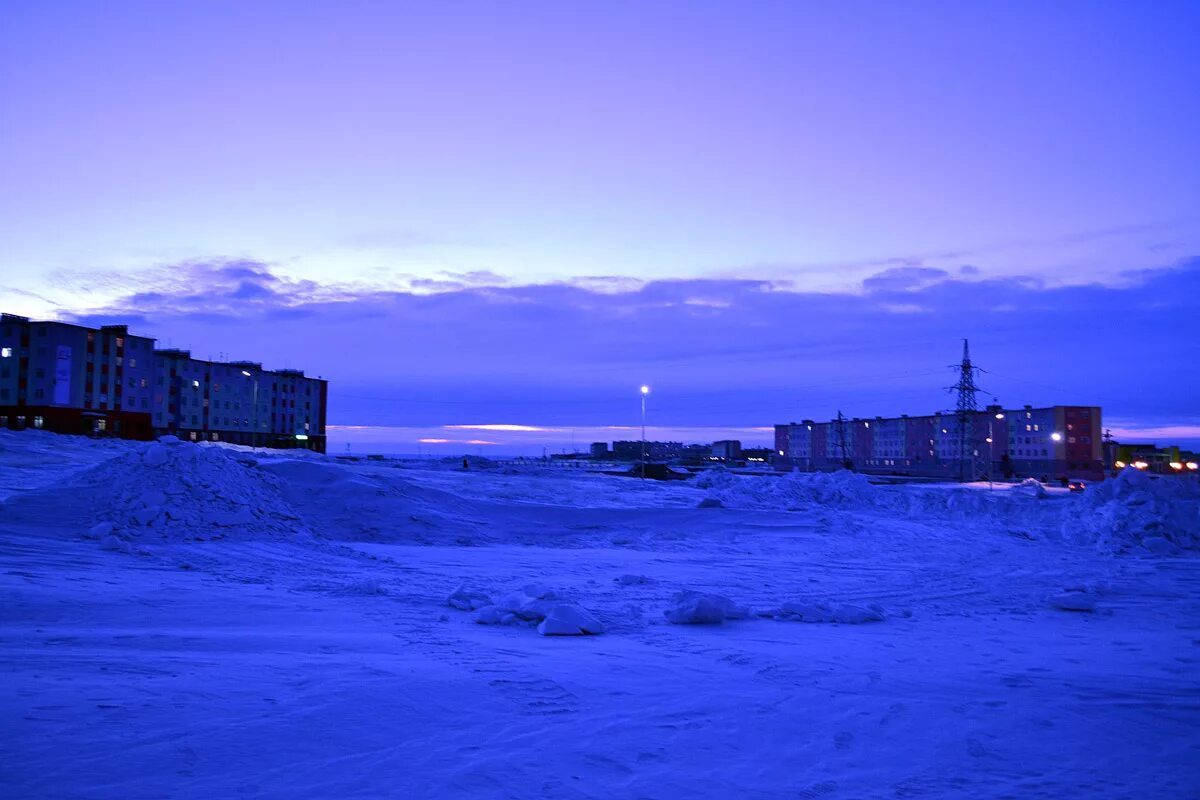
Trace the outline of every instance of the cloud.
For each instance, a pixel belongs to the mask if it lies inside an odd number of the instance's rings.
[[[860,292],[806,292],[787,282],[747,279],[628,281],[615,277],[528,285],[501,285],[488,273],[470,277],[443,291],[423,292],[378,285],[320,284],[293,278],[274,266],[247,260],[188,261],[122,279],[129,290],[102,308],[76,310],[70,317],[83,322],[129,322],[135,329],[205,354],[260,360],[273,367],[296,367],[331,379],[331,422],[347,425],[461,425],[464,419],[509,419],[508,423],[482,423],[462,430],[502,430],[484,426],[513,425],[540,432],[580,425],[638,424],[638,385],[651,384],[648,412],[652,421],[680,426],[769,424],[794,418],[929,412],[948,405],[949,371],[966,337],[982,367],[984,390],[1007,404],[1095,403],[1147,424],[1194,424],[1200,376],[1182,366],[1200,361],[1200,341],[1192,321],[1200,317],[1200,258],[1168,265],[1131,266],[1122,285],[1049,286],[1032,277],[994,278],[915,265],[893,265],[866,279]],[[1171,391],[1147,392],[1146,386],[1169,386]]]
[[[868,292],[893,291],[913,291],[943,280],[949,277],[950,273],[942,269],[917,266],[904,266],[891,268],[867,278],[862,281],[863,289]]]

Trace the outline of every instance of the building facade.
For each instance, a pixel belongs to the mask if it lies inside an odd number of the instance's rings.
[[[0,426],[14,429],[35,428],[61,433],[110,435],[123,438],[150,439],[153,434],[150,415],[154,339],[129,334],[126,326],[117,325],[92,328],[54,321],[34,321],[15,315],[0,315]]]
[[[130,335],[126,326],[116,325],[95,328],[5,314],[0,317],[0,428],[32,428],[71,434],[102,435],[145,440],[167,433],[195,441],[222,441],[272,447],[304,448],[325,452],[326,445],[327,382],[292,369],[266,370],[258,362],[212,362],[193,358],[186,350],[156,350],[154,338]]]
[[[1029,477],[1050,480],[1066,477],[1103,478],[1101,408],[1092,406],[1062,406],[1010,409],[994,406],[972,413],[965,436],[955,412],[918,416],[858,418],[817,422],[811,420],[775,426],[775,465],[782,470],[830,470],[847,467],[864,472],[946,478]]]
[[[155,369],[153,404],[153,427],[157,434],[169,434],[193,441],[219,441],[254,446],[309,449],[326,452],[327,381],[306,376],[299,370],[265,370],[260,363],[247,361],[217,362],[194,358],[188,350],[163,349],[154,351]]]

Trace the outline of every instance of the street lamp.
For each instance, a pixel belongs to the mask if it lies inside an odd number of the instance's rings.
[[[646,407],[646,397],[651,389],[646,385],[640,386],[641,402],[641,437],[642,441],[641,454],[641,477],[644,481],[645,476],[646,456],[646,436],[645,429]]]
[[[253,409],[253,423],[254,429],[252,432],[252,438],[251,443],[252,447],[256,445],[257,434],[258,430],[258,408],[257,403],[258,383],[257,376],[253,376],[249,371],[242,369],[242,375],[253,378],[253,393],[252,397]]]
[[[994,420],[1002,420],[1006,417],[1003,413],[999,411],[995,413],[993,418],[989,419],[989,435],[987,439],[989,446],[989,468],[988,472],[989,480],[989,490],[993,490],[994,445],[994,439],[993,424]]]

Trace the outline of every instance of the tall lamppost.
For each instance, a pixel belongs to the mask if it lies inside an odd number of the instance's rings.
[[[258,408],[257,404],[258,380],[256,375],[252,376],[250,372],[246,370],[242,370],[242,375],[253,378],[253,393],[252,397],[253,409],[253,427],[251,445],[256,446],[258,427]]]
[[[646,435],[645,430],[646,408],[646,398],[650,390],[647,385],[640,386],[641,402],[641,438],[642,442],[641,453],[641,477],[644,481],[645,476],[646,458]]]
[[[994,417],[989,419],[989,434],[987,440],[989,447],[989,468],[988,472],[989,482],[989,492],[993,489],[994,448],[994,441],[993,420],[1002,420],[1006,417],[1001,411],[997,411],[994,415]]]

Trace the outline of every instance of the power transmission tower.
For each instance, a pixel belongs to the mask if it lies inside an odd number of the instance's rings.
[[[837,419],[837,424],[842,467],[848,470],[853,470],[853,463],[848,453],[846,434],[846,429],[845,418],[839,409]]]
[[[957,370],[959,378],[955,385],[948,387],[948,391],[956,393],[957,398],[956,413],[959,441],[958,453],[959,467],[959,479],[963,482],[974,479],[974,448],[972,438],[972,422],[977,409],[976,394],[982,389],[976,384],[975,375],[980,369],[971,363],[968,341],[964,338],[962,362],[957,365],[951,365],[951,369]]]

